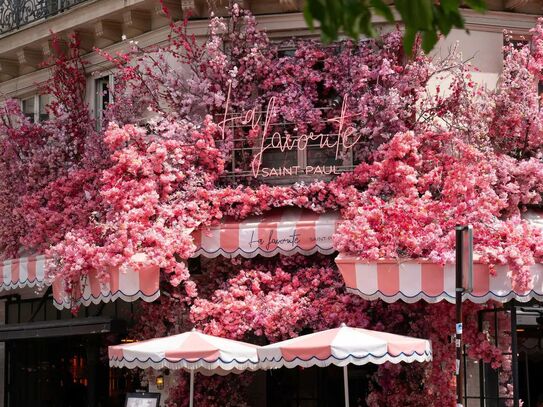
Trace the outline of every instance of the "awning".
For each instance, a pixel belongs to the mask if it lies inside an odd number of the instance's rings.
[[[45,257],[40,255],[35,256],[23,257],[15,259],[7,260],[1,263],[0,282],[0,291],[10,290],[18,288],[29,287],[33,287],[45,281]]]
[[[399,300],[412,303],[421,299],[433,303],[443,300],[455,303],[455,264],[448,264],[444,266],[438,264],[419,262],[411,260],[402,262],[389,261],[369,262],[359,258],[351,256],[340,255],[336,258],[336,262],[343,277],[348,291],[368,300],[380,299],[390,303]],[[533,278],[533,289],[529,291],[517,291],[512,285],[512,281],[507,266],[496,266],[496,275],[491,276],[488,265],[482,264],[474,264],[473,271],[473,291],[464,293],[464,300],[469,300],[476,303],[483,303],[489,300],[504,302],[515,299],[521,302],[526,302],[533,298],[543,300],[543,264],[532,265],[531,271]]]
[[[97,272],[92,272],[82,280],[80,286],[74,288],[74,295],[70,296],[66,295],[65,285],[61,279],[57,279],[53,284],[53,291],[54,305],[59,309],[66,308],[70,308],[74,305],[82,305],[87,306],[92,303],[97,304],[101,302],[108,302],[120,299],[128,302],[132,302],[141,299],[148,302],[156,300],[160,296],[159,285],[160,271],[158,267],[151,267],[138,271],[129,270],[124,272],[117,269],[110,270],[109,283],[103,283],[99,280]]]
[[[418,260],[408,259],[401,261],[386,259],[376,262],[370,262],[361,258],[340,254],[335,260],[343,277],[348,291],[368,300],[380,299],[389,303],[399,300],[411,303],[421,300],[433,303],[444,300],[455,303],[455,264],[442,265]],[[509,268],[505,265],[495,266],[496,274],[491,276],[488,264],[473,264],[473,289],[464,293],[463,299],[478,303],[483,303],[489,300],[504,302],[514,299],[521,302],[526,302],[532,299],[543,300],[543,264],[537,264],[531,267],[530,271],[532,276],[533,288],[529,291],[520,291],[513,286]],[[534,225],[543,229],[543,210],[528,210],[522,217]]]
[[[295,208],[283,208],[272,210],[261,216],[253,216],[241,221],[226,219],[217,226],[205,230],[198,230],[193,233],[194,242],[198,248],[195,254],[213,258],[221,255],[227,257],[240,256],[250,258],[260,255],[270,257],[278,254],[291,255],[297,253],[308,255],[318,252],[325,254],[330,254],[334,252],[332,237],[339,221],[339,213],[335,212],[320,214],[312,211]]]
[[[118,269],[110,271],[110,281],[106,284],[99,283],[96,271],[92,273],[82,281],[77,290],[81,291],[83,286],[82,294],[76,295],[76,298],[67,298],[63,284],[60,280],[53,282],[53,290],[54,304],[58,309],[69,308],[74,304],[87,306],[94,303],[114,301],[119,298],[129,302],[140,299],[150,302],[154,301],[159,295],[159,268],[149,268],[139,272],[130,271],[122,272]],[[45,266],[47,259],[42,254],[3,261],[0,265],[0,292],[26,287],[34,287],[38,285],[48,286],[52,284],[45,277]]]

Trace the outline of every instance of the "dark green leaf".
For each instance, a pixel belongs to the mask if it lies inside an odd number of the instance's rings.
[[[486,4],[484,0],[465,0],[465,4],[474,10],[479,12],[483,12],[487,10]]]
[[[427,31],[422,33],[422,46],[423,50],[427,53],[431,51],[436,43],[437,43],[438,39],[437,33],[434,31]]]
[[[303,12],[306,23],[311,30],[314,30],[314,20],[313,15],[310,10],[308,5],[307,2],[304,8],[304,12]]]
[[[395,5],[403,20],[406,26],[412,27],[418,30],[430,30],[432,27],[433,18],[432,7],[432,0],[395,0]]]
[[[449,13],[448,17],[448,21],[455,27],[460,28],[464,28],[464,21],[459,11],[457,9],[457,11]]]
[[[395,21],[394,20],[394,17],[390,8],[383,0],[370,0],[370,6],[374,8],[376,13],[382,16],[387,20],[391,22]]]
[[[394,17],[388,0],[305,0],[304,16],[309,27],[314,29],[315,21],[320,22],[322,40],[326,43],[338,39],[338,33],[342,31],[349,36],[357,40],[361,34],[372,36],[376,35],[372,21],[372,13],[382,15],[389,21],[394,21]],[[404,47],[406,53],[410,56],[417,33],[421,33],[424,50],[428,52],[435,44],[440,33],[447,35],[453,27],[464,28],[464,21],[460,13],[459,6],[463,4],[477,11],[482,11],[486,9],[485,0],[393,0],[396,8],[405,26]]]
[[[445,14],[447,14],[450,12],[457,11],[459,8],[460,4],[460,0],[440,0],[440,5]]]
[[[308,18],[307,16],[311,16],[311,21],[315,19],[321,22],[326,18],[327,11],[324,5],[320,0],[307,0],[304,10],[304,14],[306,15],[306,19]]]
[[[366,12],[362,14],[360,19],[359,22],[359,31],[369,37],[373,37],[377,34],[376,33],[371,22],[371,18],[372,16],[369,10],[366,11]]]
[[[448,15],[446,15],[440,6],[439,6],[434,5],[434,17],[440,32],[446,35],[449,33],[452,27],[452,24],[450,20]]]
[[[406,27],[406,28],[403,39],[403,45],[405,53],[409,56],[411,56],[413,51],[413,47],[415,40],[417,32],[416,30],[412,28]]]

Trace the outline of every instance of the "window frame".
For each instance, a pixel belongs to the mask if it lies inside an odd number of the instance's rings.
[[[113,72],[108,72],[100,75],[91,76],[90,84],[91,90],[90,94],[92,99],[90,105],[92,108],[92,113],[96,123],[96,130],[101,130],[103,125],[104,111],[105,113],[103,95],[99,93],[99,87],[101,83],[107,82],[108,90],[108,105],[114,102],[114,76]],[[104,79],[108,79],[105,82]]]
[[[25,117],[29,119],[33,123],[40,123],[49,120],[50,116],[46,111],[43,118],[41,112],[41,103],[46,97],[50,97],[50,95],[36,93],[36,94],[26,96],[26,97],[19,97],[21,111]],[[25,112],[24,105],[25,101],[30,101],[28,100],[32,100],[34,104],[33,107],[33,112],[28,114]],[[46,100],[44,107],[49,104],[50,100]]]

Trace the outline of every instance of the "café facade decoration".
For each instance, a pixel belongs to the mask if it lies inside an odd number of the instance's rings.
[[[143,299],[134,332],[135,340],[164,336],[196,328],[205,333],[236,339],[254,338],[264,343],[295,337],[301,332],[347,325],[427,338],[433,342],[433,362],[411,368],[379,366],[367,393],[361,395],[370,406],[451,405],[454,400],[454,346],[448,341],[454,315],[448,302],[407,304],[398,300],[386,306],[348,293],[345,287],[361,289],[351,275],[343,280],[334,259],[351,257],[376,265],[378,284],[382,260],[394,263],[411,262],[408,273],[438,273],[454,260],[454,225],[473,224],[475,253],[492,275],[503,269],[515,290],[524,293],[541,289],[534,271],[543,258],[543,237],[540,228],[520,216],[529,207],[540,205],[543,188],[542,139],[543,122],[533,82],[541,75],[543,34],[541,24],[532,30],[533,46],[508,50],[498,91],[476,85],[466,64],[454,52],[442,59],[430,59],[416,49],[412,60],[404,57],[401,32],[394,31],[378,39],[355,44],[348,41],[328,46],[302,39],[278,46],[271,42],[249,13],[234,5],[229,19],[211,18],[208,39],[201,43],[186,33],[186,23],[172,23],[169,43],[150,52],[127,42],[125,54],[101,54],[116,71],[114,97],[99,131],[82,96],[86,83],[75,40],[69,57],[57,55],[45,93],[54,93],[49,121],[30,124],[15,102],[5,102],[6,117],[0,125],[3,147],[0,165],[0,238],[7,257],[15,258],[22,247],[47,256],[46,274],[58,306],[75,307],[100,301]],[[508,334],[500,329],[498,342],[477,328],[477,313],[494,305],[466,303],[464,334],[467,355],[499,371],[500,399],[512,401]],[[243,405],[240,378],[206,378],[195,384],[196,405]],[[187,398],[186,377],[181,375],[168,397],[175,406]],[[393,267],[397,281],[401,281],[407,275]],[[416,268],[423,260],[438,266]],[[440,89],[446,75],[449,89]]]
[[[362,137],[362,133],[349,124],[355,117],[357,113],[347,112],[349,95],[343,96],[340,116],[326,119],[323,124],[335,124],[335,133],[311,133],[306,134],[298,131],[295,123],[280,123],[281,131],[274,130],[278,116],[275,96],[271,97],[265,109],[265,114],[258,111],[256,107],[239,114],[229,114],[230,107],[231,85],[230,83],[223,119],[220,123],[223,140],[226,133],[226,126],[248,127],[252,138],[258,140],[252,152],[251,169],[253,177],[282,177],[304,175],[316,176],[331,175],[340,175],[339,170],[336,165],[326,165],[318,162],[314,165],[296,165],[277,167],[263,167],[265,156],[272,151],[276,151],[278,155],[292,153],[296,156],[305,155],[308,149],[314,148],[320,150],[325,150],[324,156],[336,162],[342,158],[352,157],[352,149]],[[294,128],[293,134],[284,128],[289,125]],[[277,164],[285,160],[280,158],[275,160]],[[350,120],[346,121],[347,113]]]

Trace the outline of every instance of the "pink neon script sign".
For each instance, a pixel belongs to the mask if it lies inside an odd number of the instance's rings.
[[[295,150],[300,151],[305,151],[310,142],[318,142],[320,149],[324,148],[335,149],[335,159],[339,158],[340,152],[352,149],[358,142],[362,135],[356,133],[356,129],[350,126],[345,126],[345,120],[346,116],[348,95],[344,97],[340,116],[329,119],[326,121],[338,124],[338,134],[330,134],[316,133],[302,134],[297,137],[293,137],[289,134],[282,134],[278,132],[271,133],[270,128],[272,119],[276,114],[276,98],[272,97],[269,101],[266,109],[265,118],[262,125],[262,115],[256,111],[256,107],[240,114],[227,118],[230,101],[230,89],[229,89],[225,111],[224,118],[220,123],[223,139],[225,136],[225,128],[228,123],[238,122],[244,125],[250,125],[253,130],[261,132],[259,135],[260,141],[255,154],[251,163],[252,172],[254,177],[260,175],[261,171],[263,156],[266,151],[270,149],[278,149],[282,152]]]

